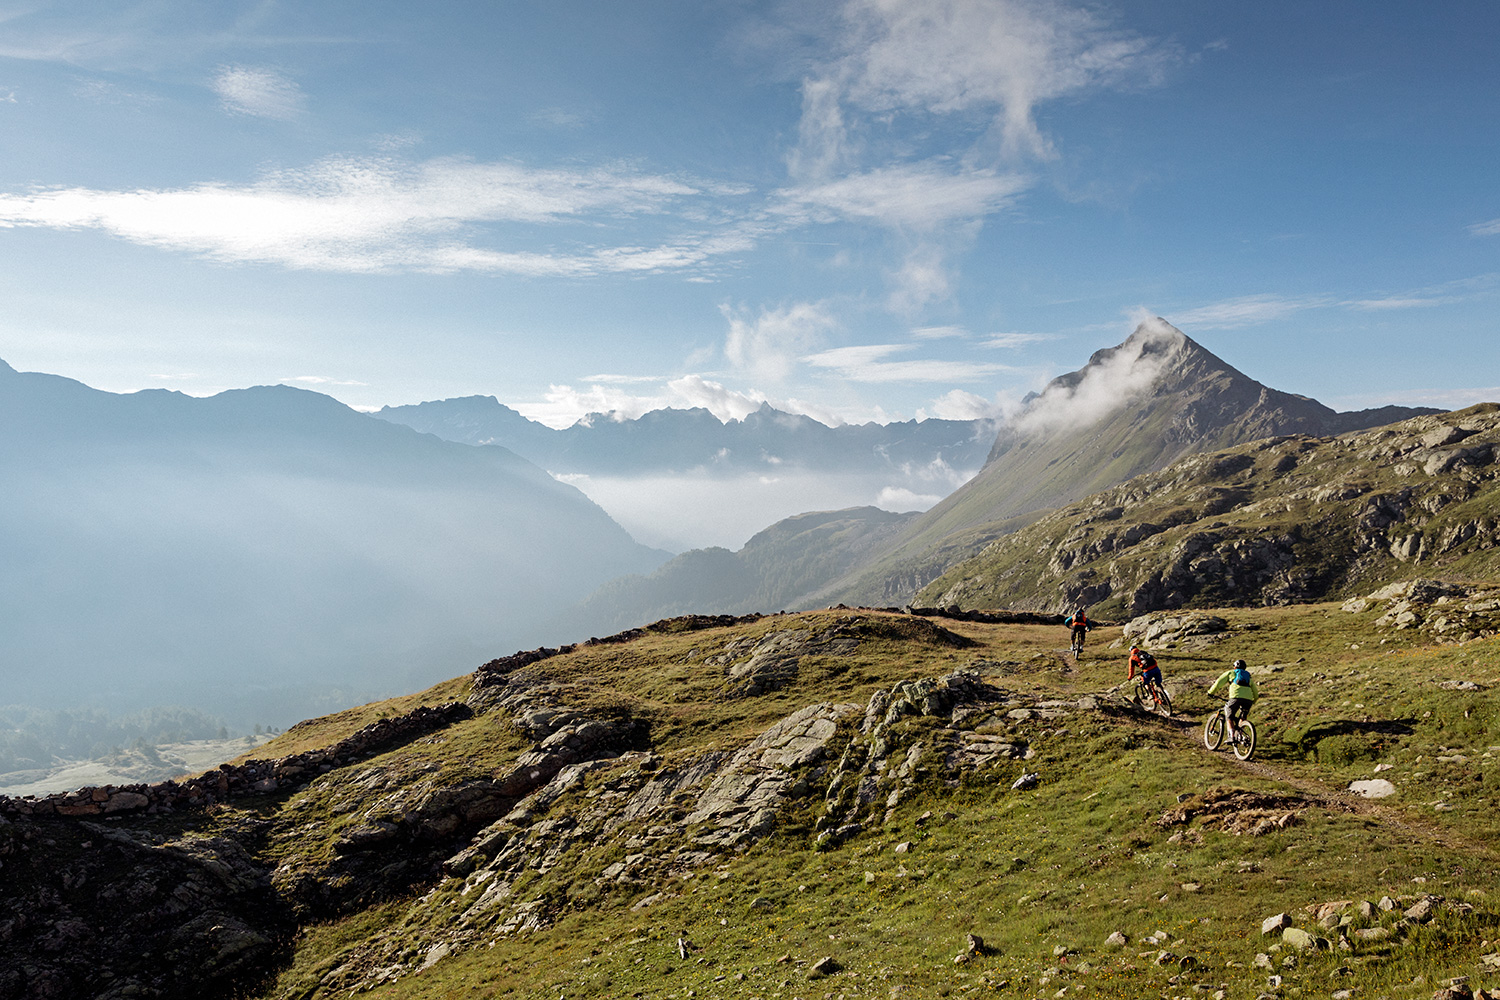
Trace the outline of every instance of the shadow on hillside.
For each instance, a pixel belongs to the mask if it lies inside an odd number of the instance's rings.
[[[1324,718],[1288,727],[1277,734],[1277,740],[1263,740],[1264,756],[1271,759],[1298,760],[1316,760],[1322,763],[1345,765],[1364,760],[1374,760],[1384,755],[1387,749],[1401,738],[1414,734],[1416,719],[1353,720]]]

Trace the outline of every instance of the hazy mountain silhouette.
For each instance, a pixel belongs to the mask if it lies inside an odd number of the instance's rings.
[[[375,416],[453,441],[471,444],[499,444],[554,472],[640,476],[665,471],[763,471],[788,466],[847,471],[872,471],[941,462],[954,469],[977,470],[987,455],[997,425],[992,421],[929,420],[830,426],[806,416],[779,411],[767,404],[740,420],[721,421],[705,408],[653,410],[635,419],[618,419],[608,414],[593,414],[561,431],[530,420],[490,396],[471,396],[382,409]]]
[[[187,703],[243,720],[292,721],[309,713],[314,691],[337,701],[410,688],[505,649],[558,638],[554,614],[609,578],[654,568],[667,554],[643,548],[586,497],[505,448],[460,446],[358,413],[322,394],[285,387],[257,387],[200,399],[159,389],[120,396],[56,376],[20,372],[0,364],[0,670],[6,702],[51,706]]]
[[[649,620],[686,614],[739,614],[799,607],[829,580],[839,577],[887,541],[918,514],[888,512],[871,506],[838,511],[807,513],[782,520],[753,536],[737,553],[720,547],[690,550],[669,561],[648,576],[634,575],[608,582],[573,612],[578,623],[594,633],[609,634]]]

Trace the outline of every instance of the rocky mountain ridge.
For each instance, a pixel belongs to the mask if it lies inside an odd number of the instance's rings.
[[[1059,610],[1085,604],[1103,613],[1130,614],[1183,606],[1314,601],[1357,594],[1412,573],[1489,576],[1500,564],[1500,465],[1500,404],[1485,404],[1461,410],[1334,437],[1282,436],[1187,459],[1051,513],[945,573],[918,597],[924,603]]]
[[[879,558],[825,589],[819,596],[851,603],[904,604],[945,571],[999,537],[1054,509],[1184,458],[1275,435],[1298,434],[1321,435],[1371,427],[1436,410],[1390,406],[1341,414],[1309,398],[1270,388],[1241,373],[1159,317],[1141,324],[1121,345],[1096,352],[1082,369],[1057,377],[1001,428],[984,466],[975,477],[911,523]]]

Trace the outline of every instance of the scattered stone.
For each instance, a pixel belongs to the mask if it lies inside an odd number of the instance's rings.
[[[1011,790],[1029,790],[1035,788],[1039,781],[1039,773],[1023,773],[1011,786]]]
[[[1125,947],[1128,943],[1128,939],[1124,933],[1118,930],[1111,933],[1105,940],[1105,945],[1111,947]]]
[[[1374,799],[1389,797],[1395,794],[1397,790],[1393,783],[1385,779],[1364,779],[1354,781],[1348,786],[1349,790],[1363,797]]]
[[[823,977],[835,974],[843,968],[835,959],[830,956],[824,956],[812,965],[810,971],[810,975],[814,977]]]
[[[1314,950],[1317,946],[1317,939],[1310,933],[1297,927],[1283,927],[1281,936],[1281,940],[1283,944],[1298,950]]]
[[[1283,912],[1267,918],[1262,922],[1261,931],[1263,936],[1271,935],[1292,925],[1292,921],[1287,913]]]

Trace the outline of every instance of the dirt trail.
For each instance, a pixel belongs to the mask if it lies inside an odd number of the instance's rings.
[[[1500,860],[1495,847],[1487,842],[1473,839],[1402,809],[1360,796],[1343,787],[1333,786],[1312,776],[1291,773],[1257,759],[1240,760],[1226,748],[1209,752],[1202,740],[1202,721],[1178,718],[1164,719],[1141,711],[1139,723],[1151,721],[1171,732],[1174,737],[1198,753],[1220,755],[1244,772],[1289,786],[1315,804],[1330,811],[1364,816],[1397,829],[1416,839],[1424,840],[1446,849],[1459,850]]]

